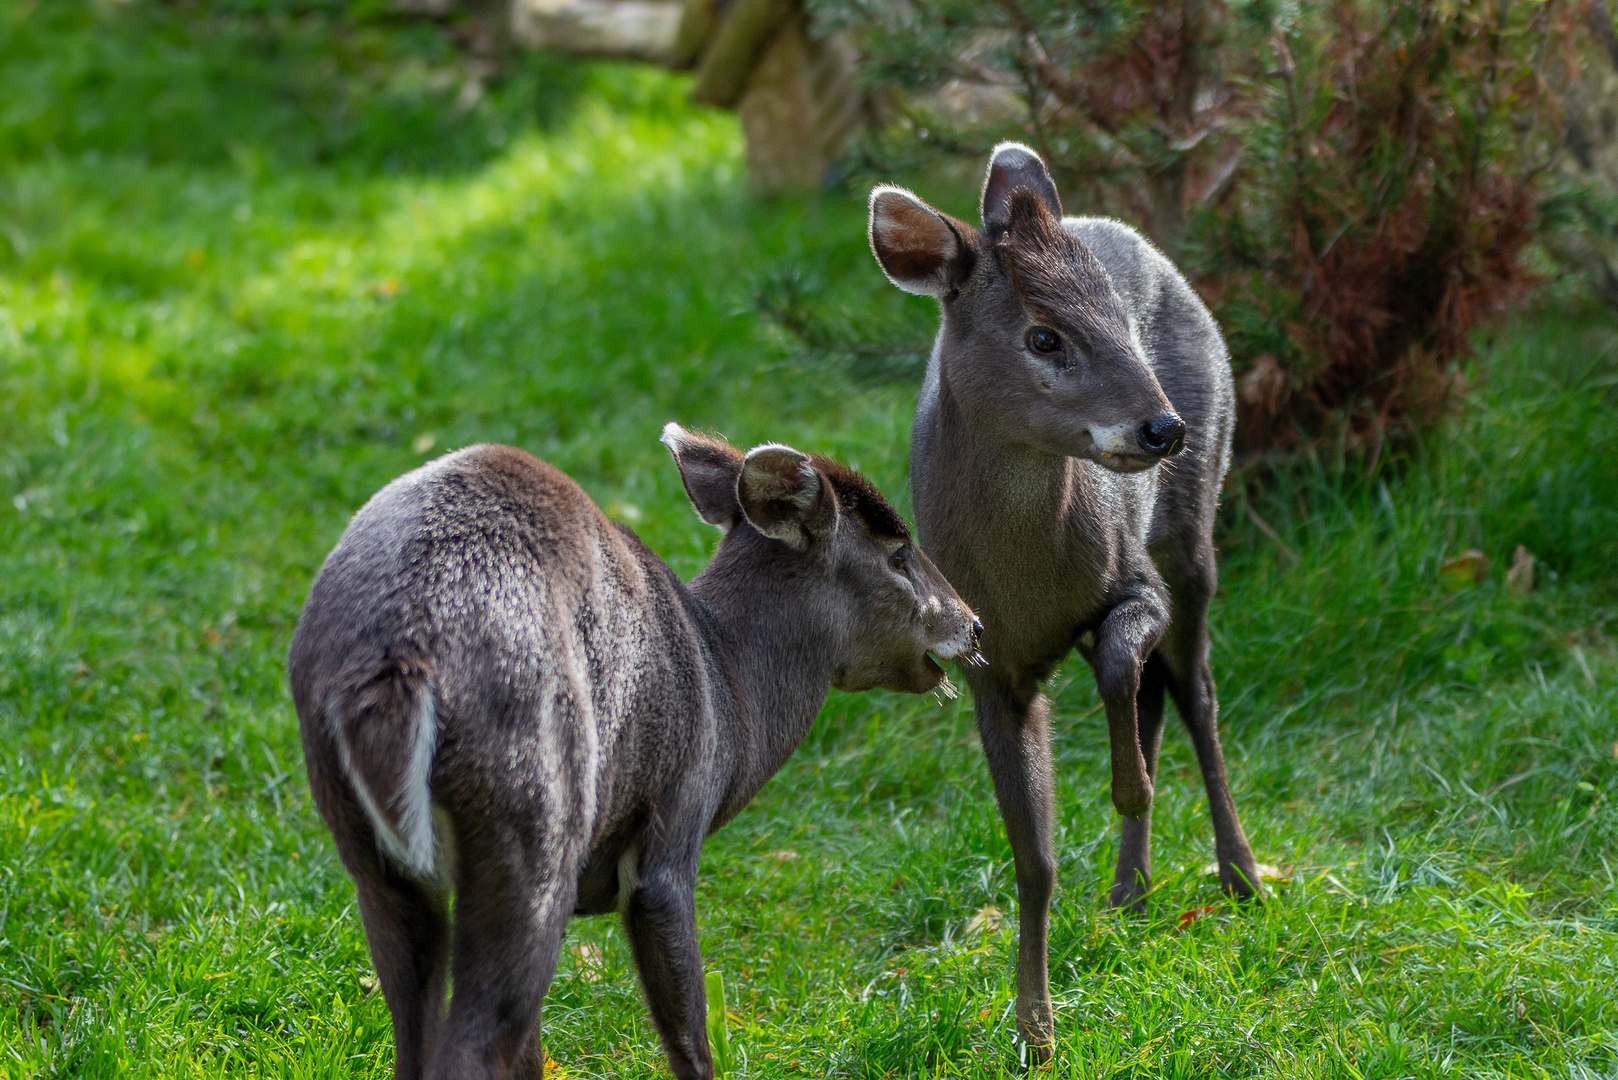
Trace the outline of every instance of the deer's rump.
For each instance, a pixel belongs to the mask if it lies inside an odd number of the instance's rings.
[[[657,720],[678,713],[698,682],[669,640],[683,616],[661,566],[649,562],[639,541],[616,530],[569,477],[527,454],[507,447],[474,447],[440,459],[387,485],[359,512],[318,576],[293,641],[289,668],[311,762],[324,742],[383,845],[402,865],[425,877],[437,872],[431,807],[443,807],[460,828],[518,818],[541,822],[546,846],[575,848],[633,811],[613,794],[646,787],[616,774],[677,766],[681,747]]]

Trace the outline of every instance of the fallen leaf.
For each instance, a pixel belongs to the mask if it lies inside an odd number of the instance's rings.
[[[1280,405],[1285,395],[1288,380],[1285,372],[1272,354],[1264,353],[1254,359],[1249,370],[1242,378],[1239,385],[1240,398],[1248,404],[1273,413]]]
[[[1479,550],[1469,549],[1444,561],[1440,568],[1440,575],[1447,587],[1457,589],[1480,583],[1485,579],[1490,565],[1490,559]]]
[[[1582,650],[1578,645],[1573,645],[1570,653],[1580,669],[1586,684],[1592,687],[1596,686],[1596,681]]]
[[[1290,866],[1278,867],[1272,864],[1256,863],[1255,867],[1262,882],[1267,882],[1284,884],[1291,882],[1294,868]],[[1202,870],[1204,875],[1213,876],[1219,876],[1220,868],[1217,862],[1204,864]]]
[[[547,1052],[542,1069],[542,1080],[567,1080],[567,1073]]]
[[[432,432],[424,432],[416,437],[411,444],[412,451],[417,454],[424,454],[431,450],[436,442],[436,434]]]
[[[580,978],[589,983],[600,983],[606,976],[606,966],[605,959],[599,947],[592,943],[579,943],[568,946],[569,951],[573,958],[576,969]]]
[[[800,857],[797,851],[783,849],[765,853],[763,857],[769,859],[782,863],[793,861]]]
[[[1195,922],[1217,910],[1217,905],[1207,905],[1181,913],[1176,924],[1176,931],[1183,931]]]

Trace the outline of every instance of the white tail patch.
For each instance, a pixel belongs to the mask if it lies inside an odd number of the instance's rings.
[[[430,686],[421,687],[412,733],[410,756],[404,767],[404,774],[392,807],[398,822],[397,829],[357,770],[353,768],[349,746],[341,731],[333,729],[341,764],[385,851],[409,870],[423,877],[434,877],[436,847],[429,781],[436,744],[436,704]]]

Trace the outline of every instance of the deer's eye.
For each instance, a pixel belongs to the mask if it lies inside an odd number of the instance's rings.
[[[890,564],[897,572],[904,573],[908,571],[909,555],[908,549],[901,547],[894,552],[890,557]]]
[[[1061,337],[1054,331],[1045,327],[1034,327],[1028,331],[1025,340],[1028,347],[1035,352],[1050,354],[1058,351],[1061,346]]]

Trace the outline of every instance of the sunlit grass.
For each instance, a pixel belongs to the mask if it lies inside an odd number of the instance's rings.
[[[37,108],[0,129],[0,592],[0,1075],[387,1076],[393,1051],[346,880],[308,799],[282,658],[309,580],[355,508],[387,479],[444,450],[482,440],[520,444],[562,466],[689,577],[712,548],[655,436],[668,418],[751,442],[777,438],[854,462],[903,504],[913,385],[859,386],[814,367],[749,312],[754,280],[786,266],[807,266],[848,304],[926,332],[930,311],[890,290],[868,258],[859,193],[760,205],[746,193],[734,120],[684,106],[682,82],[658,73],[536,60],[469,114],[456,114],[454,81],[344,83],[348,110],[318,123],[267,102],[270,74],[320,62],[316,36],[236,77],[226,62],[260,31],[151,30],[184,54],[165,92],[182,105],[228,90],[242,99],[214,120],[192,105],[100,146],[74,110],[136,111],[149,75],[137,3],[13,36],[0,83]],[[1061,876],[1051,948],[1063,1076],[1598,1077],[1618,1068],[1618,720],[1612,564],[1618,559],[1618,337],[1608,320],[1572,312],[1527,318],[1489,349],[1472,411],[1374,480],[1323,453],[1252,486],[1252,504],[1291,557],[1229,500],[1215,649],[1232,782],[1257,854],[1291,876],[1261,911],[1228,905],[1203,870],[1212,846],[1192,753],[1171,730],[1156,811],[1159,884],[1146,917],[1121,918],[1102,907],[1116,847],[1100,715],[1087,670],[1074,662],[1055,679]],[[727,985],[740,1076],[994,1076],[1017,1066],[1010,988],[1015,903],[1009,857],[966,702],[836,694],[806,745],[749,811],[709,842],[698,897],[705,955]],[[664,1066],[615,924],[577,921],[548,1005],[548,1049],[570,1077],[659,1075]],[[428,73],[453,66],[434,43],[348,30],[339,73],[395,48]],[[46,101],[30,78],[78,64],[87,48],[130,87],[123,103],[92,79]],[[1520,542],[1544,563],[1536,591],[1508,591],[1503,570]],[[1494,561],[1477,585],[1441,568],[1468,547]]]

